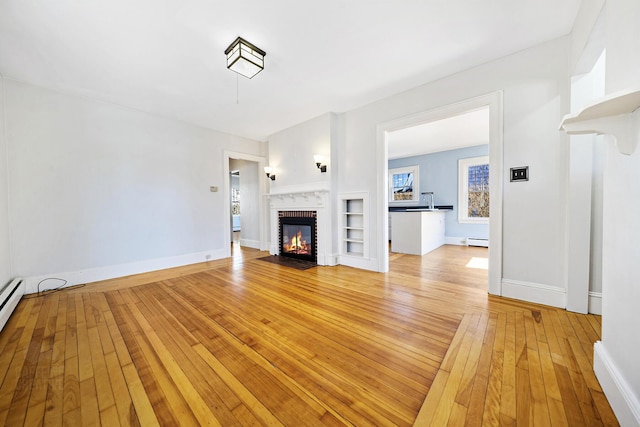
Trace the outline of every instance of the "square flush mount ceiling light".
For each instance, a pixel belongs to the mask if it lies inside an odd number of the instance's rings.
[[[224,51],[227,56],[227,68],[250,79],[264,69],[264,57],[266,53],[254,45],[239,37]]]

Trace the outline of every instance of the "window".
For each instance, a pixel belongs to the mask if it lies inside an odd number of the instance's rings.
[[[419,201],[419,185],[418,166],[411,166],[402,168],[389,169],[389,202],[403,203]]]
[[[490,193],[489,188],[489,159],[487,155],[482,157],[468,158],[459,160],[459,186],[458,221],[461,223],[476,223],[489,224],[489,219]]]

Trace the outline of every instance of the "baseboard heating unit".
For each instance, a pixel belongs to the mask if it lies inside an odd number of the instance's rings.
[[[471,246],[488,247],[489,246],[488,239],[476,238],[467,238],[466,241],[467,246]]]
[[[22,279],[14,279],[0,290],[0,331],[2,330],[24,293],[25,289],[25,285]]]

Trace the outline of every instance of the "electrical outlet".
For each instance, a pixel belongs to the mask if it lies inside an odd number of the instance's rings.
[[[529,179],[529,169],[528,165],[523,167],[518,167],[510,168],[510,180],[511,182],[518,181],[528,181]]]
[[[210,188],[210,192],[218,192],[218,187],[216,186],[211,186]]]

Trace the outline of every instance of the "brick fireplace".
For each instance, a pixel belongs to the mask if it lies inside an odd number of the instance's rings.
[[[278,211],[279,222],[279,254],[282,256],[314,262],[317,262],[316,252],[317,230],[317,211]]]
[[[333,232],[331,225],[330,192],[324,189],[308,191],[303,190],[272,193],[268,195],[270,210],[270,254],[286,256],[315,262],[319,265],[336,265],[336,255],[332,252]]]

